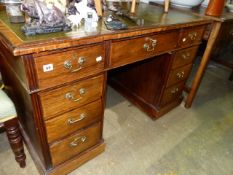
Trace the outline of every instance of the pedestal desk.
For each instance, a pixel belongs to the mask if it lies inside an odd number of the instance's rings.
[[[0,69],[9,94],[13,95],[21,123],[21,128],[29,151],[37,167],[41,174],[66,174],[104,151],[105,145],[102,137],[107,77],[111,85],[119,91],[154,120],[169,111],[181,103],[184,84],[189,75],[195,55],[207,26],[211,24],[211,20],[171,9],[168,14],[163,13],[163,8],[141,3],[136,8],[136,17],[144,19],[144,24],[140,25],[126,18],[121,17],[129,26],[128,30],[116,31],[107,30],[102,20],[99,21],[97,32],[90,34],[86,34],[82,27],[66,33],[55,33],[26,37],[20,30],[22,24],[10,24],[4,11],[0,11]],[[125,8],[130,8],[130,3],[120,3]]]

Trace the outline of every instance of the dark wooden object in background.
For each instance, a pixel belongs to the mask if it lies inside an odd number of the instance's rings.
[[[233,72],[233,12],[232,14],[232,18],[221,22],[221,27],[215,43],[213,51],[211,55],[211,59],[215,61],[220,64],[230,68],[232,71]],[[229,75],[229,79],[230,81],[233,73],[231,73],[230,77]]]

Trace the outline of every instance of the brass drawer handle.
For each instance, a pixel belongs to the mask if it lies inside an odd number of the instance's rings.
[[[171,91],[172,94],[177,94],[175,93],[179,92],[179,88],[175,88],[172,90]]]
[[[77,57],[75,54],[71,57],[73,57],[72,59],[72,60],[71,60],[66,60],[64,63],[64,67],[69,70],[69,71],[73,73],[73,72],[77,72],[81,70],[83,67],[82,67],[86,61],[86,58],[85,57],[81,57],[77,58]],[[73,60],[74,60],[77,61],[77,63],[79,66],[78,68],[74,69],[73,68],[72,61]]]
[[[150,42],[150,44],[146,43],[143,45],[143,48],[148,52],[154,51],[156,44],[157,46],[157,41],[158,40],[154,39],[148,37],[146,38],[145,39],[145,40]]]
[[[178,79],[184,78],[185,72],[183,71],[181,72],[179,72],[176,74]]]
[[[82,136],[82,137],[75,138],[70,144],[70,147],[75,147],[79,145],[80,143],[84,143],[87,139],[87,137],[86,136]]]
[[[83,95],[84,95],[86,90],[84,88],[80,88],[82,89],[79,89],[79,95],[82,97],[76,98],[75,98],[73,94],[70,92],[66,93],[65,96],[66,99],[71,100],[75,102],[77,102],[81,100]]]
[[[194,33],[189,33],[188,36],[192,41],[195,40],[196,40],[198,34],[196,33],[198,32],[192,32]]]
[[[185,60],[190,58],[191,54],[188,52],[186,52],[182,54],[182,58],[185,59]]]
[[[83,120],[84,119],[86,118],[85,114],[83,112],[81,115],[80,113],[79,119],[77,119],[69,118],[67,121],[68,124],[71,125]]]

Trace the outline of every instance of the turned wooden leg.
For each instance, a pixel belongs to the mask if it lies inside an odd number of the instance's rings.
[[[198,89],[201,82],[201,80],[203,76],[207,65],[210,57],[211,52],[213,48],[219,32],[220,31],[221,23],[222,22],[214,22],[210,36],[208,40],[206,48],[203,56],[201,60],[201,62],[199,66],[195,76],[193,80],[192,79],[192,83],[190,91],[188,94],[187,98],[185,102],[185,106],[186,108],[190,108],[191,106]]]
[[[14,118],[8,121],[4,122],[4,127],[6,131],[9,142],[13,152],[15,155],[15,159],[19,164],[21,168],[24,168],[26,165],[25,161],[26,157],[24,151],[22,138],[21,133],[19,129],[18,119],[16,118]]]

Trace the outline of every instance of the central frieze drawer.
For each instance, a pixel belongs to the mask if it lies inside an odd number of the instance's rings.
[[[69,134],[89,125],[93,123],[101,120],[102,116],[102,104],[101,99],[86,105],[79,108],[53,118],[46,121],[45,122],[46,129],[48,142],[50,143],[56,140],[57,139],[64,137]]]
[[[41,102],[43,114],[44,119],[46,120],[58,114],[60,114],[76,108],[94,101],[98,99],[102,96],[104,78],[103,74],[99,76],[90,78],[86,80],[81,81],[74,84],[48,91],[39,93],[39,95]]]
[[[56,142],[50,146],[50,151],[53,165],[55,166],[65,161],[82,152],[95,145],[99,143],[101,139],[101,123],[98,123],[94,125],[71,136],[58,142]]]
[[[104,47],[101,43],[101,45],[89,46],[89,47],[56,53],[49,55],[38,57],[35,58],[35,63],[38,81],[39,88],[45,88],[55,86],[61,84],[65,82],[70,82],[77,79],[82,78],[86,76],[93,75],[100,72],[104,69]]]
[[[176,48],[177,43],[179,36],[179,32],[180,31],[176,30],[174,31],[170,31],[172,32],[158,34],[142,37],[131,39],[117,41],[113,41],[111,44],[110,53],[110,67],[116,67],[128,64],[129,63],[135,62],[139,60],[142,60],[146,58],[149,58],[158,54],[162,52],[166,52],[175,48]]]

